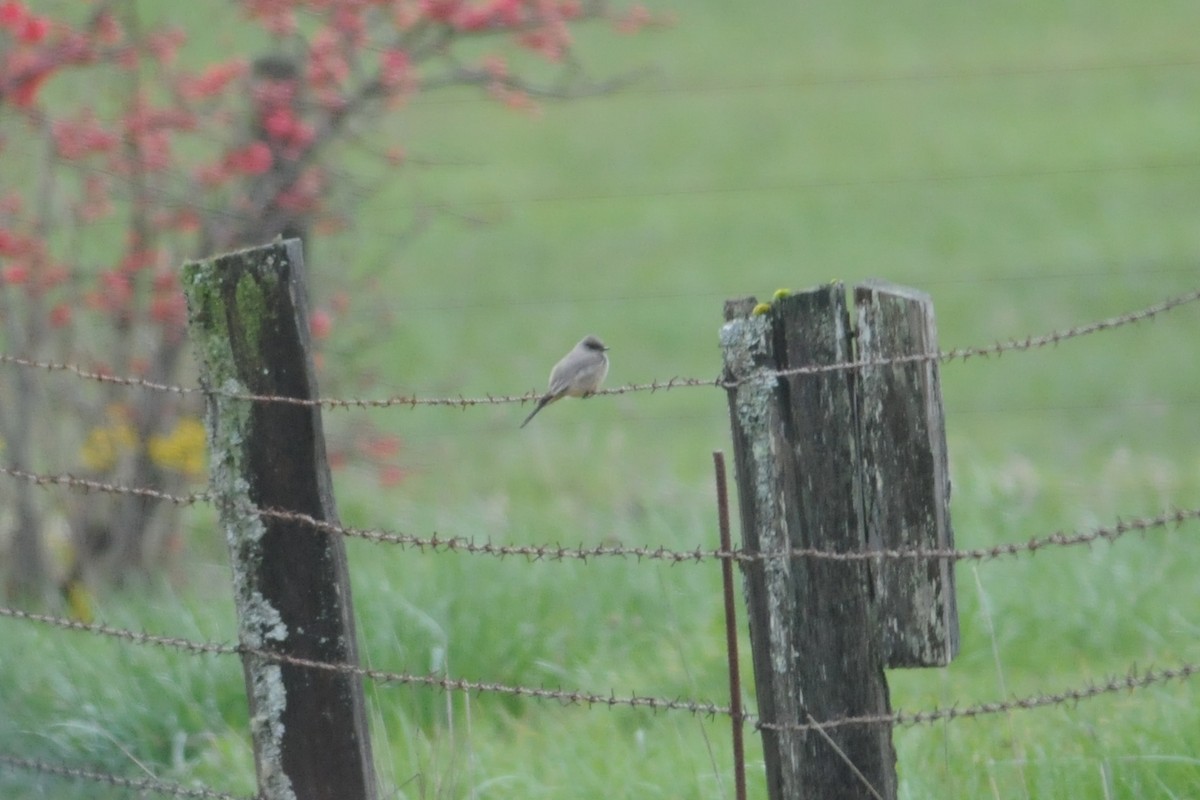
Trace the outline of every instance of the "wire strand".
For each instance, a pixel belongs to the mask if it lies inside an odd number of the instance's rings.
[[[416,395],[398,395],[382,398],[325,398],[309,399],[163,384],[139,378],[116,376],[65,363],[36,360],[0,353],[0,363],[19,367],[69,373],[81,378],[112,384],[180,394],[200,394],[250,402],[319,407],[329,409],[367,409],[391,407],[447,407],[465,409],[479,406],[528,403],[538,400],[543,393],[534,389],[518,395],[486,395],[482,397],[420,397]],[[1068,340],[1149,320],[1174,309],[1200,300],[1200,289],[1174,296],[1141,309],[1085,324],[1038,335],[998,342],[994,344],[927,353],[799,367],[773,372],[778,378],[915,363],[964,361],[1053,346]],[[735,389],[739,382],[716,378],[672,377],[599,390],[594,394],[606,396],[645,392],[654,393],[683,388],[712,387]]]

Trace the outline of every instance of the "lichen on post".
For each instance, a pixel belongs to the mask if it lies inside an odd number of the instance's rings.
[[[344,540],[298,520],[260,514],[262,508],[296,513],[322,522],[337,523],[319,406],[257,399],[271,396],[309,401],[318,397],[310,351],[302,255],[299,241],[290,240],[190,263],[184,267],[184,288],[189,310],[189,329],[207,399],[211,489],[230,551],[260,794],[267,799],[341,797],[374,800],[376,792],[361,681],[347,672],[288,664],[287,657],[339,664],[358,664]]]

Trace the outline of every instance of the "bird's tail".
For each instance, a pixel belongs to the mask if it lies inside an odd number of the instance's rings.
[[[547,394],[542,397],[532,411],[521,424],[519,428],[524,428],[534,416],[554,399],[553,395]]]

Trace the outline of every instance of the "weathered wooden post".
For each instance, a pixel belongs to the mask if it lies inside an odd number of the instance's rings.
[[[796,550],[858,555],[873,547],[917,547],[950,546],[948,516],[943,500],[949,495],[929,489],[918,504],[892,498],[896,490],[932,481],[928,460],[939,444],[944,480],[944,437],[940,416],[917,433],[892,438],[890,424],[905,424],[920,402],[908,402],[906,412],[894,412],[892,406],[906,385],[888,379],[883,364],[865,385],[856,369],[827,367],[855,361],[854,333],[842,284],[837,283],[777,298],[768,308],[750,298],[727,302],[722,334],[745,551],[762,556],[743,565],[769,796],[773,798],[895,798],[897,782],[889,722],[841,725],[819,730],[813,726],[847,717],[890,715],[890,706],[884,669],[903,641],[922,651],[908,624],[917,610],[933,611],[927,600],[954,594],[946,564],[931,569],[942,580],[939,590],[900,591],[931,570],[924,562],[782,554]],[[892,316],[886,289],[875,285],[872,296],[889,311],[859,312],[860,324],[871,325],[876,358],[932,344],[929,339],[897,341],[883,318]],[[952,607],[936,609],[941,626],[922,620],[922,630],[954,631]],[[891,598],[908,601],[908,609],[888,610],[877,599],[877,587]],[[901,539],[885,529],[899,520],[912,522]],[[919,387],[936,395],[936,364],[933,371]],[[923,437],[927,447],[910,462],[903,457]],[[953,646],[924,646],[924,651],[949,657]],[[883,620],[896,631],[889,640],[880,629]],[[918,517],[942,527],[921,530]],[[932,362],[915,360],[906,364],[926,369]]]
[[[944,550],[954,548],[949,509],[950,484],[938,361],[919,357],[939,352],[931,297],[921,292],[877,280],[855,286],[857,318],[857,358],[866,364],[859,373],[858,402],[867,539],[874,550]],[[892,668],[948,665],[959,649],[953,563],[947,558],[888,558],[875,561],[873,568],[886,666]]]
[[[185,264],[184,279],[193,344],[208,397],[208,434],[212,487],[231,554],[241,643],[251,649],[325,662],[357,663],[357,648],[343,539],[300,523],[256,514],[256,507],[298,512],[322,521],[337,522],[318,406],[242,400],[229,395],[279,396],[306,400],[318,397],[311,360],[301,246],[296,239]],[[247,653],[243,658],[260,795],[268,800],[288,798],[373,800],[377,797],[361,680],[348,673],[302,667]]]
[[[849,553],[865,549],[851,372],[839,371],[779,378],[776,372],[793,367],[827,365],[851,360],[849,322],[842,285],[834,285],[780,299],[769,312],[738,318],[743,306],[728,304],[722,336],[727,379],[737,384],[729,393],[744,549],[764,557],[745,565],[745,582],[760,719],[783,727],[762,729],[769,796],[775,800],[805,798],[853,798],[895,795],[895,760],[888,724],[843,726],[821,733],[793,726],[845,717],[891,713],[881,654],[872,614],[866,561],[821,560],[780,555],[798,547]]]

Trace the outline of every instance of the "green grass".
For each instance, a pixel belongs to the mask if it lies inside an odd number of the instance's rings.
[[[679,25],[628,39],[587,32],[580,45],[598,75],[646,65],[643,82],[617,95],[545,107],[539,118],[509,114],[465,91],[419,97],[386,134],[414,154],[458,165],[406,168],[358,212],[357,230],[314,246],[320,292],[349,280],[360,319],[344,318],[326,352],[325,390],[338,393],[507,394],[542,386],[550,364],[587,331],[613,346],[610,385],[682,375],[716,377],[721,303],[730,296],[878,276],[932,293],[943,347],[973,346],[1092,321],[1200,286],[1199,169],[1194,101],[1200,82],[1194,40],[1200,9],[1195,3],[967,6],[915,2],[751,8],[697,2],[678,8]],[[521,431],[522,408],[494,407],[329,413],[331,435],[349,437],[362,419],[401,436],[408,481],[386,489],[361,467],[337,475],[339,505],[346,523],[519,543],[714,546],[710,451],[730,448],[724,396],[713,388],[558,403]],[[1197,308],[1183,307],[1158,320],[1033,352],[943,366],[957,544],[974,548],[1196,505],[1199,498]],[[349,546],[363,652],[372,667],[516,684],[721,700],[727,692],[716,566],[603,561],[535,564],[460,554],[429,555],[355,542]],[[890,673],[893,706],[910,711],[1072,689],[1128,670],[1200,661],[1196,523],[1105,543],[957,567],[963,652],[949,668]],[[728,727],[719,720],[439,692],[388,684],[368,689],[378,769],[392,797],[731,797]],[[0,749],[141,776],[138,761],[159,777],[248,793],[254,785],[239,667],[229,657],[186,657],[2,620]],[[1200,713],[1195,680],[1059,706],[896,730],[902,797],[1167,798],[1191,796],[1200,781]],[[235,635],[219,541],[197,520],[188,582],[102,600],[104,620],[138,629],[230,641]],[[5,796],[97,796],[96,787],[0,770]],[[749,737],[751,797],[763,797],[760,745]],[[401,240],[410,214],[433,215],[417,239]]]

